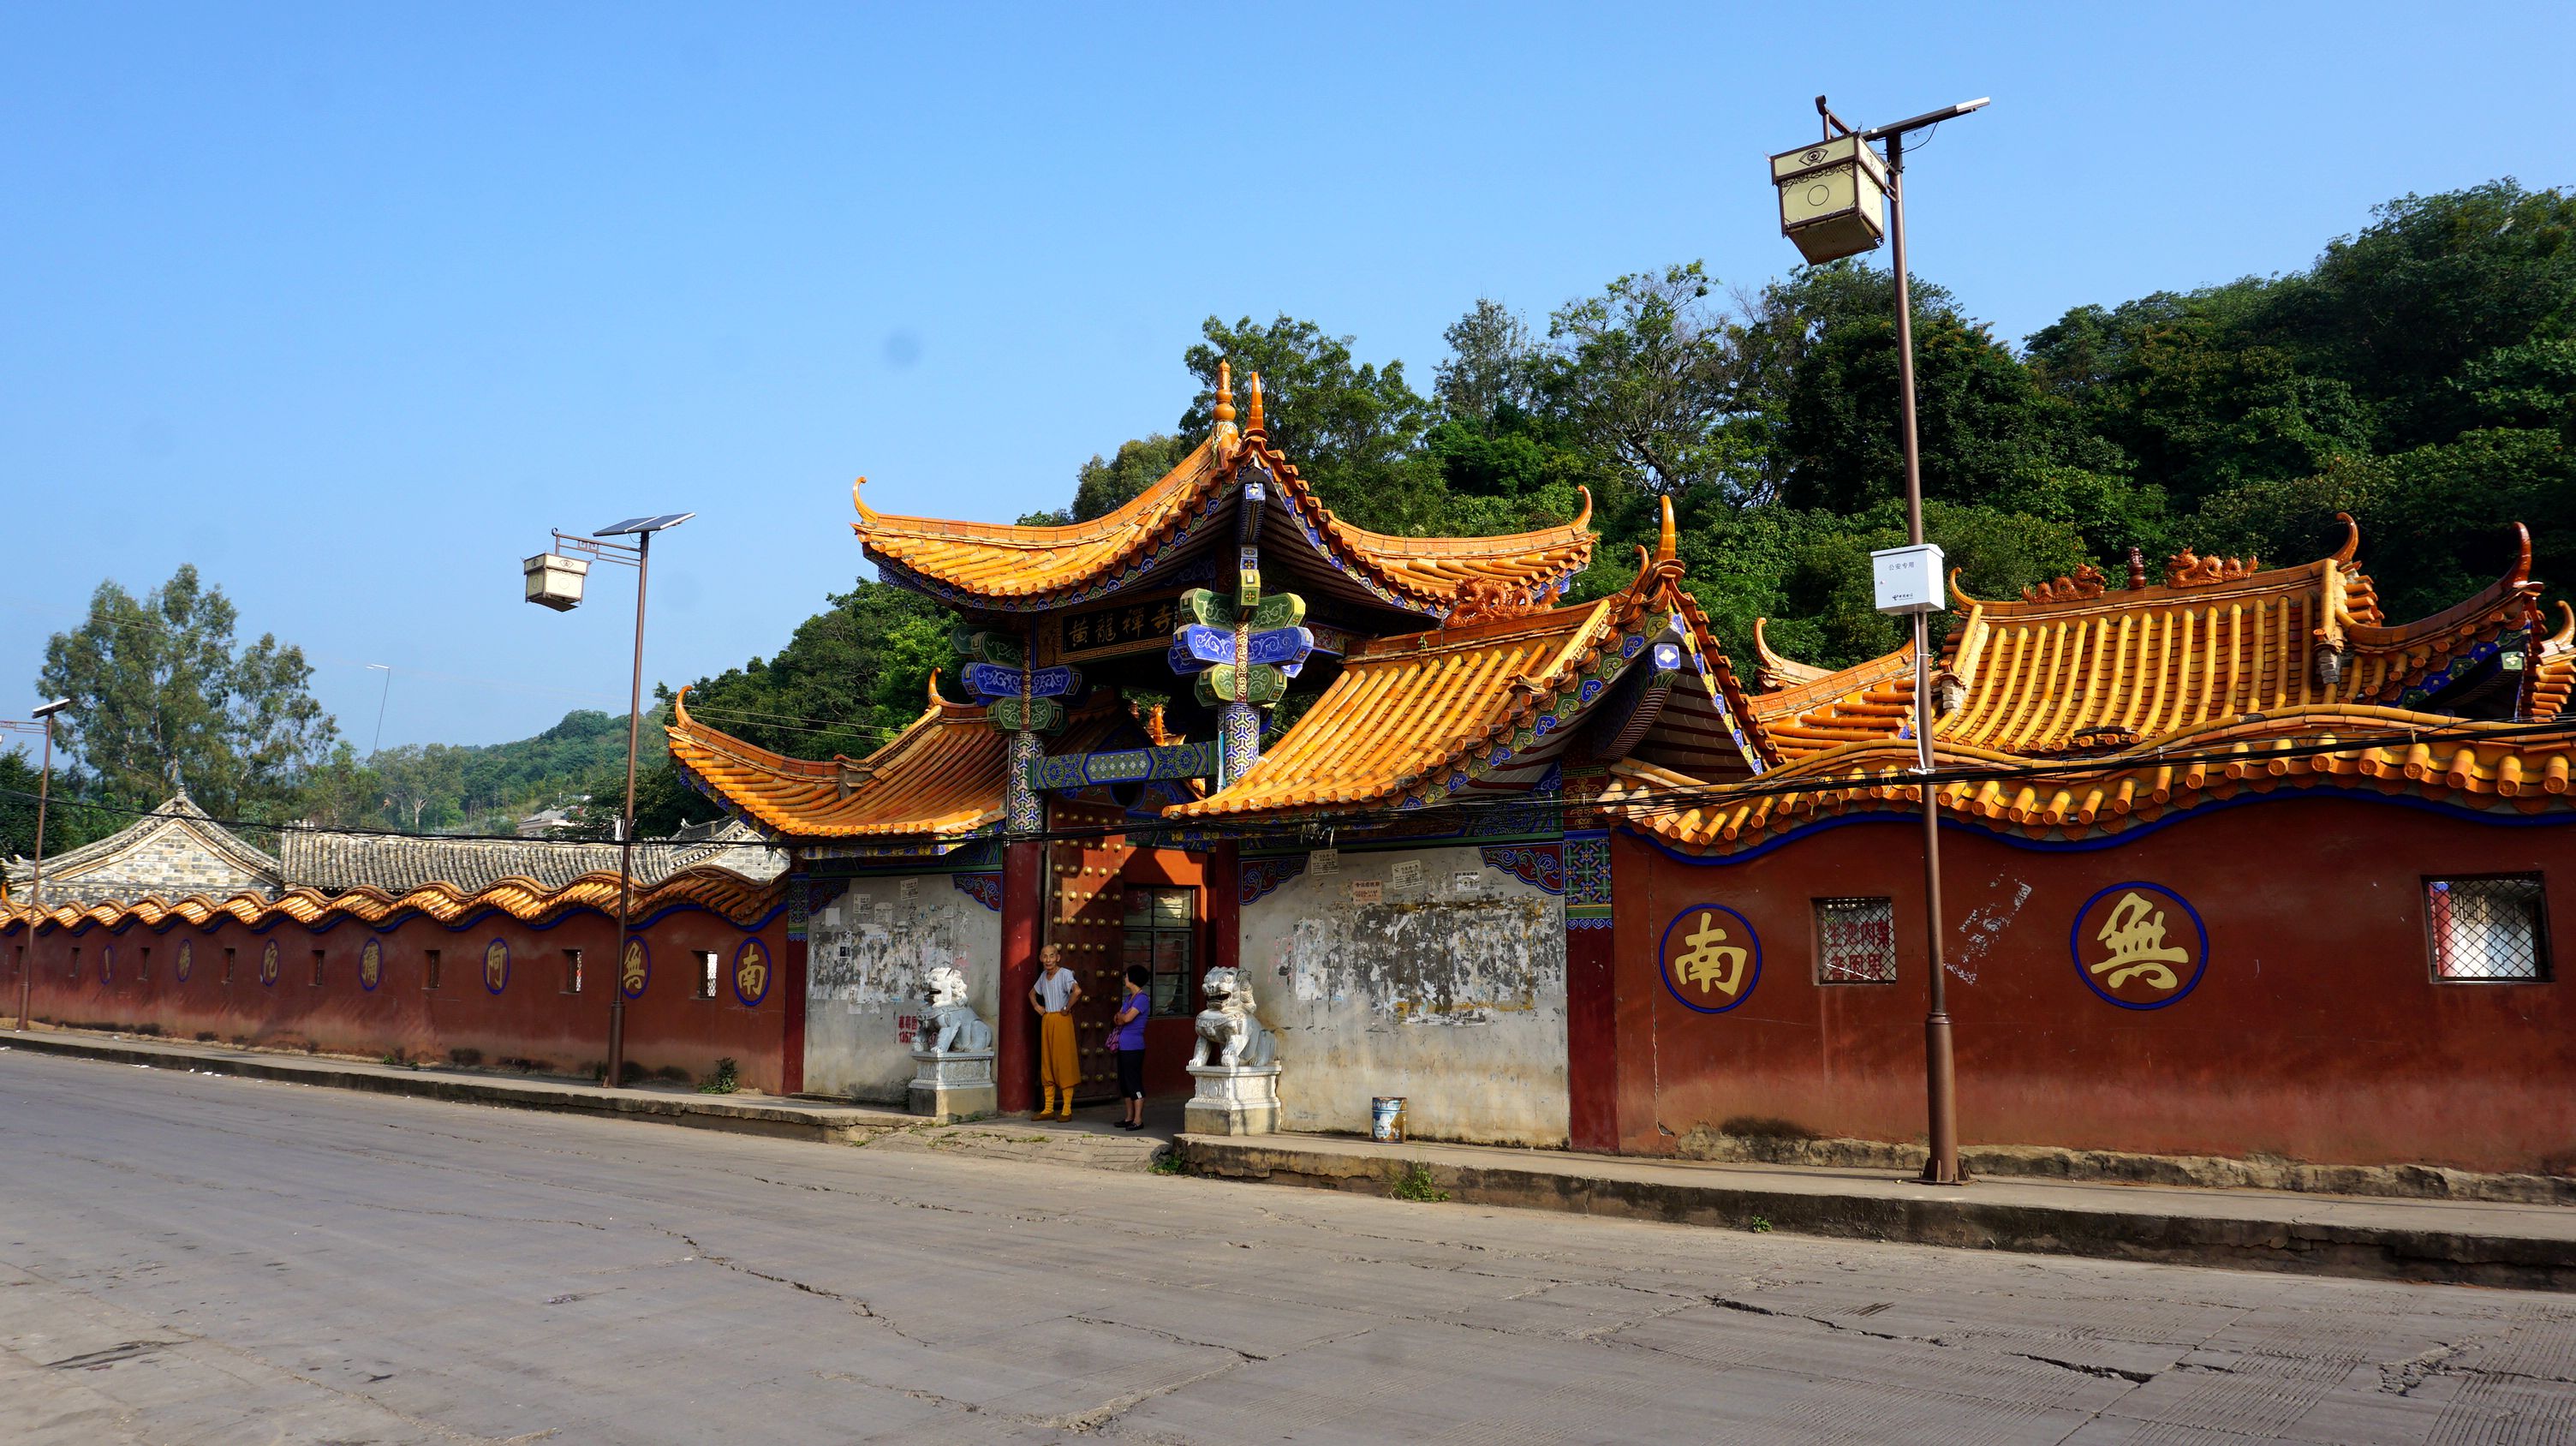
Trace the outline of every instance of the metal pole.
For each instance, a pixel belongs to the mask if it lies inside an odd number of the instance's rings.
[[[1921,1178],[1927,1183],[1959,1184],[1952,1029],[1946,1007],[1937,790],[1928,780],[1934,769],[1932,729],[1935,714],[1929,659],[1928,614],[1917,612],[1912,620],[1915,657],[1914,726],[1920,770],[1926,781],[1921,784],[1928,994],[1925,1024],[1929,1153]],[[1890,185],[1892,261],[1894,271],[1903,459],[1909,543],[1918,546],[1925,542],[1903,196],[1903,131],[1886,136]]]
[[[608,1071],[605,1083],[608,1088],[622,1088],[624,1056],[624,1013],[623,962],[632,938],[632,859],[635,831],[635,803],[640,714],[642,652],[651,532],[638,535],[638,579],[624,807],[620,826],[620,881],[618,946],[608,971],[611,998]]]
[[[39,807],[33,856],[30,898],[30,914],[27,932],[27,956],[21,963],[21,998],[17,1027],[22,1033],[30,1028],[32,974],[36,964],[35,937],[41,916],[43,858],[50,775],[50,757],[54,718],[49,712],[43,719],[44,730],[43,761],[40,776]]]

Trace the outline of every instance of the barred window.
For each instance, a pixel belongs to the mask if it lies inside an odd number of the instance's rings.
[[[2427,928],[2433,973],[2437,980],[2468,982],[2538,981],[2547,977],[2547,940],[2541,878],[2535,875],[2427,879],[2425,885]]]
[[[1818,899],[1814,901],[1817,977],[1819,984],[1889,983],[1896,979],[1892,899],[1883,897]]]

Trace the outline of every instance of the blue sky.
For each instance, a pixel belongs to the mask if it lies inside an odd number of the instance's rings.
[[[10,527],[0,578],[0,716],[25,716],[46,635],[76,622],[102,577],[142,590],[190,560],[238,601],[245,625],[305,646],[320,696],[363,750],[392,664],[383,742],[491,742],[535,732],[575,705],[623,709],[631,592],[620,574],[569,616],[522,605],[518,562],[548,537],[642,512],[697,510],[660,549],[647,675],[677,682],[763,654],[864,566],[846,526],[854,474],[881,509],[1000,519],[1063,502],[1082,458],[1176,421],[1192,390],[1178,359],[1207,314],[1310,317],[1428,380],[1444,327],[1482,295],[1543,316],[1621,273],[1701,257],[1728,284],[1755,284],[1788,268],[1761,157],[1810,138],[1817,91],[1863,124],[1991,93],[1993,109],[1945,127],[1909,167],[1916,266],[2015,339],[2073,306],[2298,267],[2384,199],[2514,174],[2530,185],[2568,184],[2562,58],[2576,52],[2576,6],[1969,6],[1726,8],[478,6],[16,6],[0,13],[0,462]]]

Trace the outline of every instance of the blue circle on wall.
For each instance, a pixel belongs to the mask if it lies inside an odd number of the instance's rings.
[[[1659,968],[1669,993],[1685,1007],[1700,1013],[1725,1013],[1743,1004],[1753,993],[1760,977],[1761,951],[1757,933],[1742,913],[1721,904],[1700,903],[1682,910],[1668,924],[1659,943]]]
[[[378,988],[382,978],[382,954],[381,941],[370,936],[361,946],[358,969],[359,981],[364,991],[373,992]]]
[[[509,978],[510,952],[505,941],[496,937],[488,942],[483,955],[482,971],[484,986],[490,994],[499,995],[504,992]]]
[[[272,987],[277,983],[280,973],[280,949],[276,940],[272,938],[265,943],[258,969],[259,979],[263,987]]]
[[[182,940],[178,952],[175,970],[175,977],[178,982],[185,983],[190,979],[193,967],[193,940]]]
[[[2205,925],[2193,907],[2172,889],[2141,880],[2108,885],[2088,898],[2077,913],[2070,934],[2070,953],[2077,975],[2100,1000],[2135,1012],[2160,1009],[2181,1001],[2194,990],[2208,967],[2209,947]],[[2172,913],[2177,910],[2190,929],[2182,931]]]
[[[115,945],[111,942],[102,945],[100,952],[101,980],[102,985],[113,985],[115,954]]]
[[[765,998],[775,973],[774,965],[765,948],[756,937],[748,937],[738,947],[733,962],[733,991],[738,1001],[746,1007],[758,1007]]]
[[[649,980],[651,966],[649,945],[641,935],[632,935],[627,939],[621,958],[619,973],[619,986],[627,999],[634,1000],[644,996]]]

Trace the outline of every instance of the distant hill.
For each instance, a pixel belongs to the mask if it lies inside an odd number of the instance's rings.
[[[588,793],[622,788],[627,726],[625,716],[577,709],[534,737],[491,745],[410,745],[378,751],[364,762],[383,801],[377,816],[362,823],[414,832],[508,833],[521,819],[547,809],[575,810]],[[639,742],[639,767],[657,769],[666,757],[666,743],[655,718],[648,717]]]

